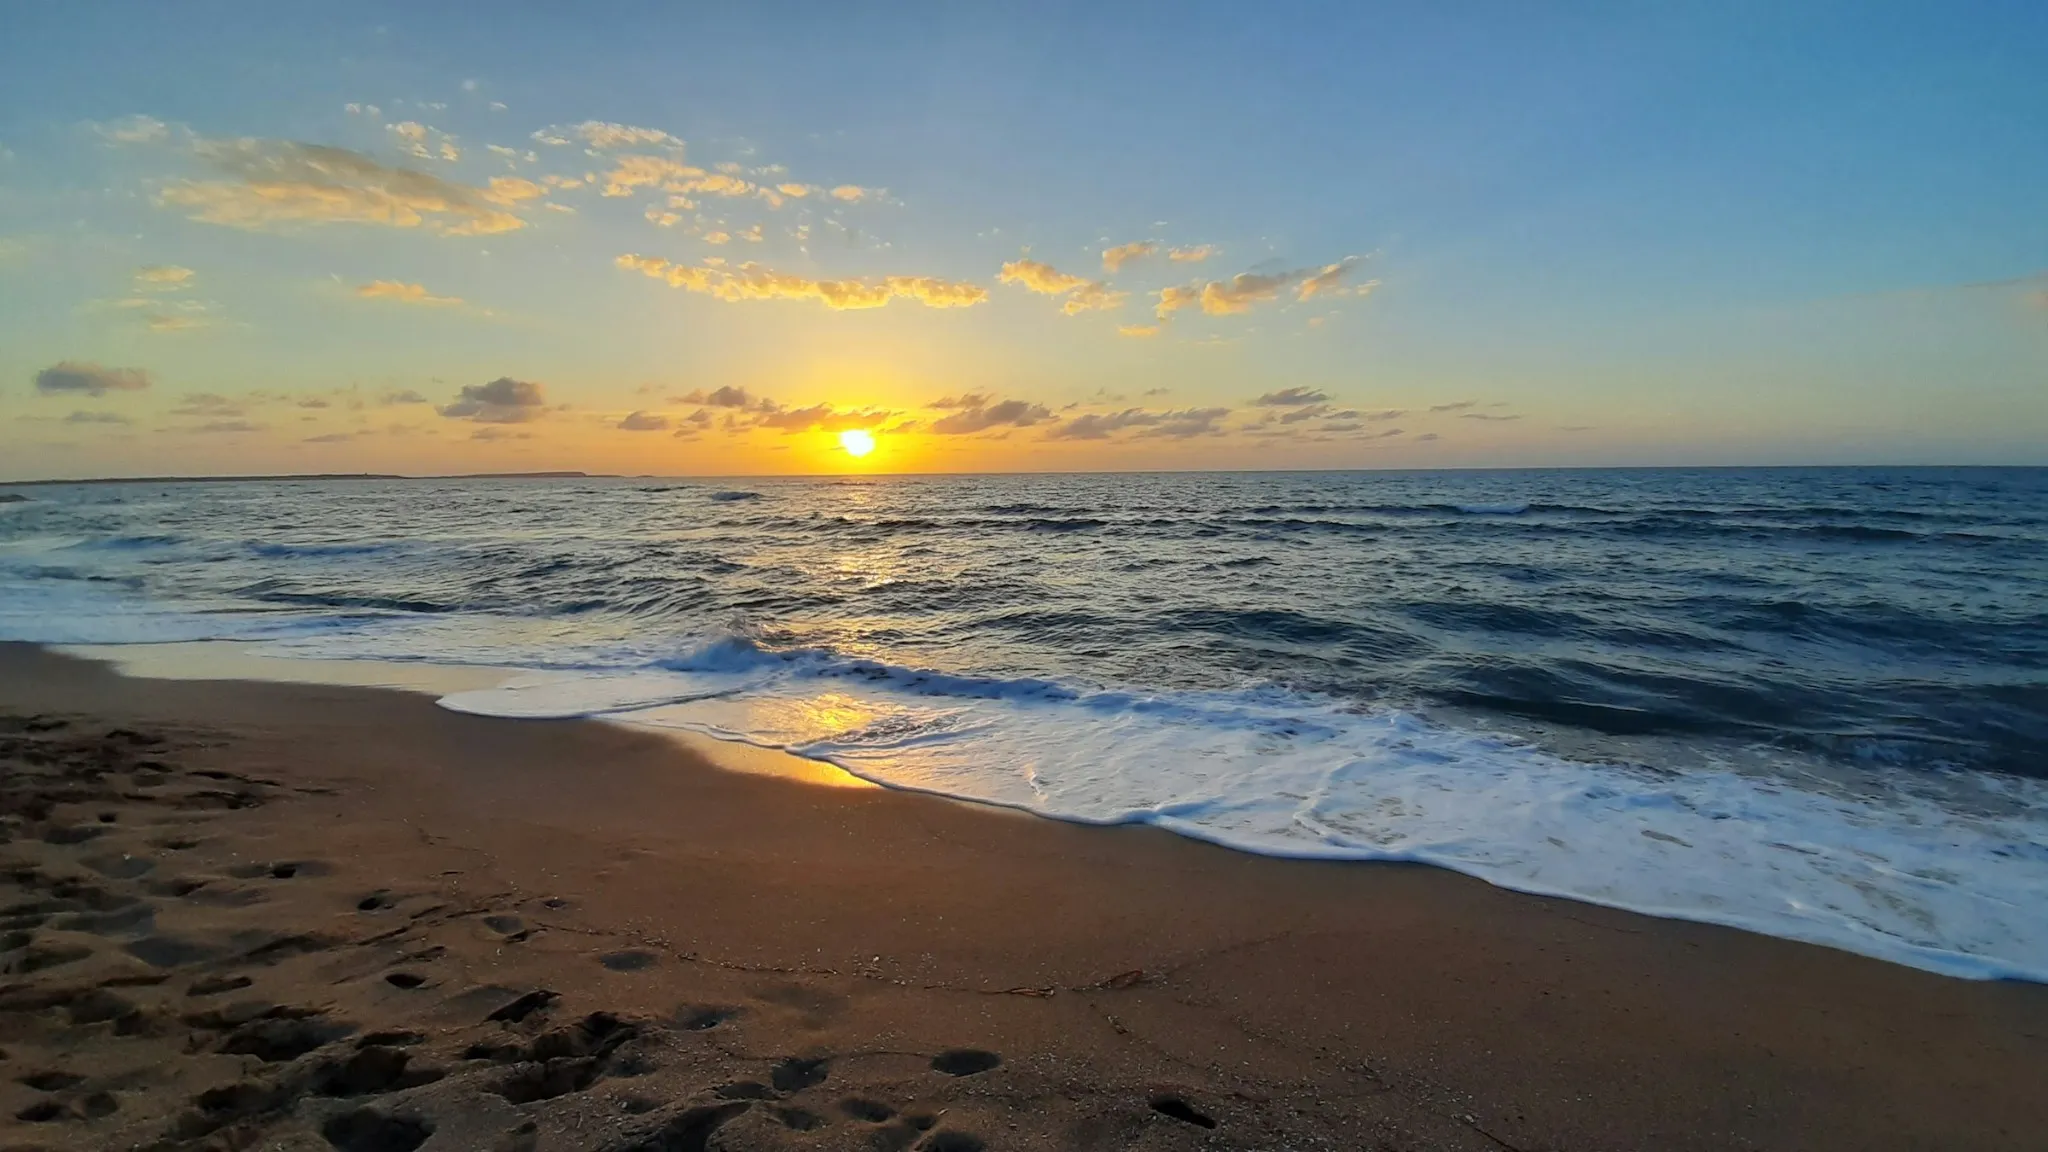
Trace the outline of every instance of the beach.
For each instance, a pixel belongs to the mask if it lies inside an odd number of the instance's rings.
[[[1241,854],[1148,828],[1092,828],[914,794],[718,767],[694,744],[591,720],[517,721],[454,714],[424,694],[349,686],[136,678],[20,644],[0,649],[6,880],[2,1147],[455,1149],[1038,1148],[2015,1148],[2048,1123],[2037,1075],[2048,1062],[2048,993],[2033,983],[1956,980],[1813,945],[1507,891],[1427,866],[1299,862]]]

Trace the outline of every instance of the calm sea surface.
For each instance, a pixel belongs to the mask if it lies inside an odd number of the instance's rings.
[[[602,715],[790,749],[879,780],[1083,821],[1146,821],[1257,853],[1428,860],[1506,885],[1810,939],[1960,975],[2048,975],[2048,469],[1817,469],[978,477],[714,481],[597,480],[89,485],[16,488],[28,501],[0,506],[0,638],[83,644],[237,638],[281,655],[496,664],[508,669],[506,687],[447,698],[448,707],[508,716]]]

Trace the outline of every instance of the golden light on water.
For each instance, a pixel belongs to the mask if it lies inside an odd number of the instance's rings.
[[[869,431],[861,429],[849,429],[839,433],[839,445],[850,455],[857,458],[866,456],[876,448],[875,438]]]

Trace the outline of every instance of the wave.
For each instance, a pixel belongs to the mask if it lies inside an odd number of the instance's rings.
[[[398,550],[398,546],[388,542],[275,543],[252,542],[246,546],[251,556],[274,559],[364,556],[384,555]]]
[[[834,764],[876,783],[1094,824],[1145,823],[1255,854],[1326,859],[1415,861],[1443,866],[1510,888],[1816,942],[1956,976],[2048,980],[2048,920],[2033,913],[2048,896],[2048,858],[2035,836],[2048,811],[2048,787],[2009,781],[2003,814],[1966,811],[1902,788],[1836,792],[1718,770],[1672,770],[1565,759],[1497,735],[1280,689],[1141,693],[1092,689],[1045,679],[974,677],[892,665],[815,648],[775,651],[746,636],[726,636],[642,670],[521,675],[498,688],[443,697],[450,710],[511,717],[597,716],[779,749]]]
[[[722,490],[709,493],[706,498],[714,502],[738,502],[765,499],[764,493],[745,490]]]

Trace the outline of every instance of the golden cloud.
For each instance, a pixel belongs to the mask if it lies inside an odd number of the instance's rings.
[[[1258,303],[1277,300],[1282,292],[1292,289],[1297,300],[1305,301],[1315,297],[1345,291],[1341,283],[1360,259],[1354,256],[1316,269],[1304,268],[1265,274],[1241,273],[1228,279],[1187,286],[1172,286],[1161,290],[1156,312],[1161,320],[1168,319],[1174,311],[1197,305],[1208,315],[1228,315],[1246,312]],[[1374,282],[1350,291],[1368,292],[1375,286]]]
[[[390,167],[356,152],[333,147],[275,140],[241,139],[200,142],[194,151],[233,179],[180,182],[159,192],[160,203],[184,210],[198,221],[256,230],[283,225],[353,223],[405,228],[425,227],[443,235],[481,235],[508,232],[527,225],[518,215],[501,210],[504,202],[493,192],[407,169]]]
[[[1105,271],[1111,273],[1119,271],[1124,264],[1151,255],[1159,249],[1156,241],[1137,241],[1112,247],[1102,252],[1102,264]]]
[[[617,257],[616,265],[667,282],[671,286],[733,302],[748,300],[814,300],[836,311],[882,307],[895,299],[906,299],[934,308],[968,307],[985,301],[988,291],[979,285],[936,278],[895,275],[868,279],[816,280],[767,269],[748,261],[735,267],[677,264],[661,258],[629,254]]]
[[[1004,264],[999,273],[1000,282],[1020,285],[1033,293],[1067,297],[1062,307],[1066,314],[1073,315],[1088,311],[1109,309],[1122,305],[1128,294],[1113,290],[1103,283],[1060,271],[1046,263],[1025,258]]]
[[[434,296],[420,284],[386,280],[378,280],[357,288],[355,293],[359,298],[392,300],[403,303],[433,306],[453,306],[462,304],[461,298]]]
[[[454,137],[414,120],[386,125],[387,131],[396,136],[400,149],[419,159],[439,159],[451,162],[459,161],[461,154]]]
[[[620,156],[611,171],[605,175],[604,197],[624,197],[633,195],[637,188],[683,181],[703,176],[703,170],[670,158],[637,154]]]
[[[1169,249],[1168,256],[1171,261],[1184,263],[1204,261],[1216,253],[1218,249],[1213,245],[1202,244]]]
[[[133,275],[137,290],[155,292],[179,291],[190,286],[196,274],[192,269],[173,265],[143,266]]]
[[[492,202],[510,207],[524,201],[541,197],[547,193],[544,187],[532,181],[516,177],[495,176],[489,180],[485,197]]]
[[[531,138],[540,143],[558,146],[572,144],[572,138],[579,138],[592,149],[604,149],[658,145],[681,149],[685,142],[661,130],[608,122],[586,121],[577,125],[551,127],[534,132]]]
[[[1156,325],[1134,325],[1120,326],[1118,330],[1119,334],[1126,337],[1139,338],[1149,338],[1158,336],[1162,330],[1160,326]]]
[[[834,198],[848,203],[857,202],[876,194],[873,190],[850,184],[842,184],[831,189],[829,194]]]

